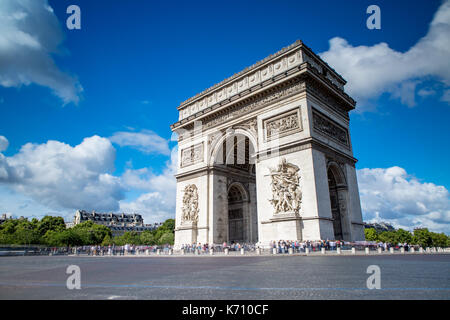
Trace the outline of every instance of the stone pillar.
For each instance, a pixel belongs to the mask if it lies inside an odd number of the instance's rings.
[[[321,248],[321,253],[323,254],[327,253],[326,252],[325,248]]]
[[[405,252],[405,251],[404,247],[402,247],[401,246],[400,251],[403,255]]]
[[[394,253],[394,249],[392,246],[389,250],[392,255]]]
[[[215,249],[211,248],[209,250],[210,255],[214,255],[214,250]]]
[[[341,254],[341,249],[339,246],[336,250],[337,255],[338,254]]]
[[[159,248],[156,250],[156,254],[159,255],[161,254],[161,250]]]
[[[377,250],[378,254],[381,254],[382,252],[382,248],[380,247],[379,246]]]
[[[186,252],[185,249],[181,249],[180,252],[181,250],[181,255],[185,255]]]
[[[356,250],[353,246],[351,250],[352,254],[356,254]]]
[[[227,248],[224,249],[224,254],[227,255],[229,254],[229,249]]]
[[[307,255],[310,253],[310,249],[308,248],[307,249],[306,247],[305,252]]]
[[[293,248],[289,248],[288,250],[288,254],[292,255],[293,253]]]
[[[410,250],[411,253],[415,253],[415,248],[413,247],[411,247]]]
[[[169,249],[168,253],[170,254],[168,255],[173,255],[173,249],[171,249],[173,248]]]
[[[277,254],[277,248],[273,248],[272,251],[273,254]]]
[[[365,253],[367,256],[370,252],[370,250],[367,246],[365,249]]]
[[[262,249],[258,248],[256,250],[257,255],[261,255],[261,250]]]
[[[419,253],[423,253],[424,251],[422,247],[419,248]]]
[[[244,248],[241,248],[240,250],[240,254],[243,255],[245,254],[245,252]]]

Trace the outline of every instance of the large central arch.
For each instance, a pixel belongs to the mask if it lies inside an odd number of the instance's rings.
[[[254,243],[258,241],[258,233],[256,193],[256,164],[254,160],[255,150],[255,140],[252,134],[242,129],[230,130],[217,140],[210,159],[211,167],[215,175],[220,177],[222,182],[226,184],[226,188],[216,190],[216,196],[222,201],[222,210],[218,210],[218,215],[217,220],[221,226],[222,232],[219,231],[215,242],[240,243]]]

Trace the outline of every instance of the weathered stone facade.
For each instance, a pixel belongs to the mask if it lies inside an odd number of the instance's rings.
[[[355,108],[355,101],[344,92],[345,80],[301,42],[297,42],[184,102],[178,108],[181,117],[171,127],[179,136],[179,166],[177,176],[177,192],[175,246],[187,243],[257,242],[267,246],[271,240],[307,240],[330,239],[363,240],[364,236],[360,202],[349,130],[349,112]],[[195,219],[186,219],[186,211],[196,211]],[[192,190],[194,185],[196,190],[186,199],[186,190]],[[192,202],[194,192],[196,201]]]

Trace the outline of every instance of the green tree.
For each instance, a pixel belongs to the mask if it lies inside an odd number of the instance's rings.
[[[401,229],[396,230],[396,240],[401,243],[411,243],[412,237],[411,233],[409,231],[399,228]]]
[[[29,245],[32,244],[39,244],[41,239],[39,234],[37,230],[33,229],[33,228],[32,224],[27,221],[26,223],[21,223],[17,225],[14,235],[13,239],[15,244]]]
[[[67,229],[61,232],[58,232],[58,237],[60,244],[60,245],[67,246],[76,246],[83,245],[83,241],[79,233],[71,229]]]
[[[82,241],[83,245],[92,245],[101,244],[107,235],[111,238],[111,231],[108,227],[101,225],[97,225],[91,221],[87,221],[74,226],[74,227],[70,229],[77,233]]]
[[[125,232],[122,236],[116,237],[115,236],[114,243],[117,245],[121,246],[127,244],[139,245],[140,243],[140,238],[138,233],[134,231],[130,232]]]
[[[384,231],[380,233],[378,237],[381,242],[389,243],[393,244],[397,244],[398,243],[396,237],[397,239],[395,232],[391,231]]]
[[[432,245],[432,239],[431,234],[427,228],[418,228],[414,230],[413,237],[413,241],[414,243],[419,245],[422,247],[428,247]]]
[[[64,220],[62,217],[58,217],[46,216],[40,220],[39,224],[38,222],[37,229],[38,231],[41,236],[45,235],[47,231],[51,230],[54,231],[64,231],[66,228]]]
[[[433,247],[445,247],[447,246],[448,238],[444,233],[437,233],[431,232],[432,244]]]
[[[147,231],[143,231],[140,235],[140,243],[146,245],[151,245],[155,244],[155,240],[154,236],[150,231],[146,230]]]
[[[166,233],[174,233],[175,221],[174,219],[167,219],[162,225],[155,230],[154,229],[153,234],[155,239],[160,239],[163,234]]]
[[[171,232],[166,232],[159,238],[158,243],[158,244],[162,245],[167,244],[173,245],[174,243],[174,234]]]
[[[61,236],[60,232],[53,230],[48,230],[44,235],[42,238],[43,238],[45,244],[49,246],[54,247],[62,246],[61,240],[60,237]]]
[[[368,241],[378,241],[378,234],[376,230],[377,229],[371,228],[365,228],[364,231],[365,235],[365,239]]]
[[[175,226],[175,220],[173,219],[167,219],[163,224],[162,226],[164,229],[169,231],[174,232]]]
[[[113,244],[113,242],[110,236],[108,235],[106,235],[103,240],[101,244],[103,246],[108,246]]]

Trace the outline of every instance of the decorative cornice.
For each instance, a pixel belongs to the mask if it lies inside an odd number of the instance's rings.
[[[294,90],[300,92],[306,90],[325,102],[328,105],[334,106],[333,109],[342,114],[344,118],[348,118],[347,112],[354,108],[354,101],[348,95],[333,88],[327,89],[327,82],[329,88],[329,80],[325,79],[320,75],[307,63],[303,63],[290,72],[286,72],[275,77],[267,80],[259,84],[253,88],[248,89],[226,100],[219,102],[171,125],[171,130],[176,130],[196,121],[208,121],[212,118],[216,118],[238,108],[242,108],[245,105],[252,104],[256,100],[265,99],[261,97],[272,95],[278,95],[277,91],[284,90],[283,88],[307,80],[307,84],[303,83],[301,90]],[[335,98],[320,92],[326,90],[333,95],[337,95]],[[282,82],[278,81],[282,78],[288,78]],[[263,88],[268,87],[265,91],[259,90]],[[264,106],[259,104],[258,108]],[[274,85],[277,80],[279,83]],[[240,101],[232,102],[239,99]],[[255,93],[258,89],[259,93]]]

